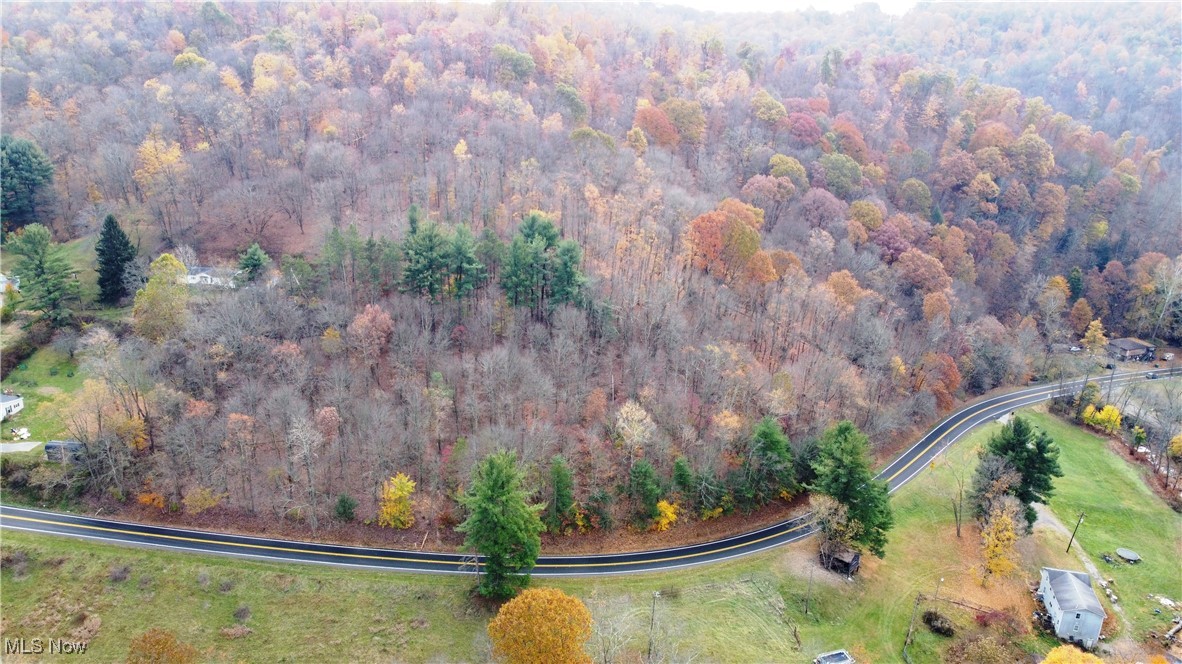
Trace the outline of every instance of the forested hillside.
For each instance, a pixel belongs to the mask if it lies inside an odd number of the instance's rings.
[[[850,14],[715,15],[646,6],[236,3],[5,4],[2,95],[6,148],[4,230],[41,222],[61,240],[93,234],[112,213],[140,248],[129,281],[145,289],[128,324],[91,325],[79,344],[89,381],[63,417],[96,454],[89,483],[95,495],[200,511],[210,507],[324,520],[341,493],[360,499],[359,514],[374,515],[384,481],[401,472],[416,480],[419,513],[444,525],[457,520],[455,497],[476,462],[498,447],[516,450],[540,499],[553,501],[550,458],[561,453],[573,473],[581,525],[605,526],[648,499],[636,470],[651,463],[661,494],[706,517],[788,496],[809,480],[810,440],[847,418],[883,449],[968,396],[1070,369],[1070,356],[1048,352],[1053,344],[1075,344],[1094,319],[1112,333],[1182,340],[1182,228],[1179,197],[1180,11],[1176,4],[923,6],[897,18],[866,8]],[[256,241],[274,260],[275,275],[214,295],[171,288],[184,266],[154,256],[167,251],[190,265],[232,263]],[[42,182],[38,153],[52,166],[52,181]]]

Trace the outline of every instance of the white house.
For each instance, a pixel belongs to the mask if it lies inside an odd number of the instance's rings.
[[[20,277],[18,276],[9,277],[0,272],[0,306],[4,304],[4,299],[7,294],[9,288],[16,292],[20,292]]]
[[[18,276],[9,277],[0,272],[0,292],[6,291],[10,284],[13,290],[19,292],[20,290],[20,277]]]
[[[206,267],[197,266],[188,269],[188,273],[184,278],[187,285],[232,289],[237,287],[235,277],[242,272],[223,268]]]
[[[1059,638],[1080,644],[1087,648],[1093,648],[1099,639],[1101,627],[1106,614],[1092,587],[1090,578],[1087,573],[1043,567],[1041,571],[1041,577],[1038,594],[1048,612],[1056,634]]]
[[[0,394],[0,408],[3,414],[0,420],[7,419],[12,415],[22,410],[24,406],[23,396],[12,394]]]

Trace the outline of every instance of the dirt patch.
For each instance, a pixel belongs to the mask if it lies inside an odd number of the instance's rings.
[[[96,614],[84,612],[75,617],[74,621],[77,626],[70,632],[70,639],[77,641],[88,642],[94,638],[99,632],[102,622],[101,618]]]
[[[69,598],[60,590],[55,590],[46,600],[40,603],[27,615],[21,621],[20,625],[33,631],[56,632],[58,627],[62,625],[82,611],[83,606]]]
[[[44,396],[54,396],[63,392],[62,388],[54,386],[43,386],[35,388],[34,392],[39,395]]]
[[[783,553],[773,559],[773,569],[778,572],[785,571],[798,578],[806,579],[811,576],[815,584],[822,586],[843,586],[848,583],[843,575],[826,569],[819,562],[816,550],[811,546],[789,546],[783,548]]]
[[[220,634],[225,638],[233,640],[234,639],[243,638],[253,633],[254,630],[243,625],[236,625],[231,627],[223,628],[220,630]]]

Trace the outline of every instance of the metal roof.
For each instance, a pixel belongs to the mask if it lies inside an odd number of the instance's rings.
[[[1125,351],[1146,350],[1156,347],[1136,338],[1121,338],[1110,341],[1109,345]]]
[[[1060,609],[1065,612],[1077,611],[1086,611],[1104,617],[1106,614],[1092,588],[1090,578],[1086,573],[1052,568],[1042,568],[1043,573],[1047,575],[1050,587]]]

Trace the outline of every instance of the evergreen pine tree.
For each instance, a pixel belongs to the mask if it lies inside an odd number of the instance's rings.
[[[790,448],[788,439],[779,423],[774,418],[766,417],[755,426],[750,444],[750,450],[744,464],[745,482],[750,501],[756,506],[768,503],[786,491],[790,493],[796,490],[794,458]]]
[[[659,516],[659,511],[657,505],[661,496],[661,488],[653,466],[646,460],[642,459],[634,464],[630,472],[628,493],[636,502],[636,509],[635,515],[638,521],[651,521]]]
[[[1058,462],[1059,449],[1052,439],[1043,431],[1035,429],[1026,418],[1015,417],[987,442],[987,452],[1007,460],[1012,468],[1020,475],[1020,482],[1011,492],[1023,505],[1028,526],[1032,527],[1038,515],[1031,505],[1035,502],[1047,503],[1053,492],[1053,478],[1064,476]]]
[[[257,242],[251,245],[248,249],[239,256],[239,268],[242,272],[243,280],[248,282],[257,279],[270,264],[272,260],[260,246]]]
[[[463,546],[484,556],[481,580],[477,592],[486,597],[509,598],[528,583],[528,570],[532,569],[540,552],[540,533],[544,528],[538,516],[543,506],[527,503],[529,492],[522,488],[522,473],[517,467],[515,453],[501,451],[486,457],[475,469],[470,490],[461,500],[471,514],[457,529],[467,535]]]
[[[114,305],[127,294],[124,278],[126,265],[136,257],[137,251],[117,222],[113,215],[107,214],[96,247],[99,274],[98,281],[100,292],[99,302],[109,305]]]
[[[554,258],[554,266],[552,271],[551,292],[551,305],[556,306],[565,303],[578,304],[585,278],[579,269],[582,256],[581,249],[577,243],[572,240],[562,240],[557,246]]]
[[[39,194],[52,180],[54,171],[52,164],[41,149],[33,142],[5,134],[0,139],[0,217],[6,230],[22,226],[36,220]]]
[[[73,269],[59,244],[52,242],[49,230],[41,224],[30,224],[12,239],[8,240],[7,251],[22,257],[16,268],[22,279],[22,307],[38,312],[55,327],[62,327],[69,323],[72,316],[69,303],[77,300],[79,295],[79,285],[72,275]]]
[[[448,269],[451,278],[450,289],[452,295],[456,300],[461,300],[467,297],[474,291],[484,284],[487,278],[485,267],[477,257],[476,252],[476,241],[467,225],[461,225],[456,230],[451,239],[448,254]]]
[[[450,240],[438,224],[429,220],[414,223],[414,230],[406,237],[403,247],[405,262],[402,274],[402,287],[404,291],[427,296],[437,301],[443,292],[448,271]]]
[[[817,475],[811,489],[827,494],[847,507],[849,519],[857,522],[861,527],[854,541],[864,546],[873,554],[881,558],[885,554],[886,534],[893,524],[893,516],[890,509],[887,483],[874,480],[869,464],[867,438],[850,421],[842,421],[823,433],[813,465]]]
[[[574,485],[573,476],[563,457],[555,456],[550,464],[552,496],[547,509],[547,525],[552,532],[560,532],[574,505]]]
[[[695,485],[693,472],[687,460],[683,457],[679,457],[674,461],[673,472],[673,483],[674,487],[681,495],[682,500],[686,503],[691,506],[695,504]]]

